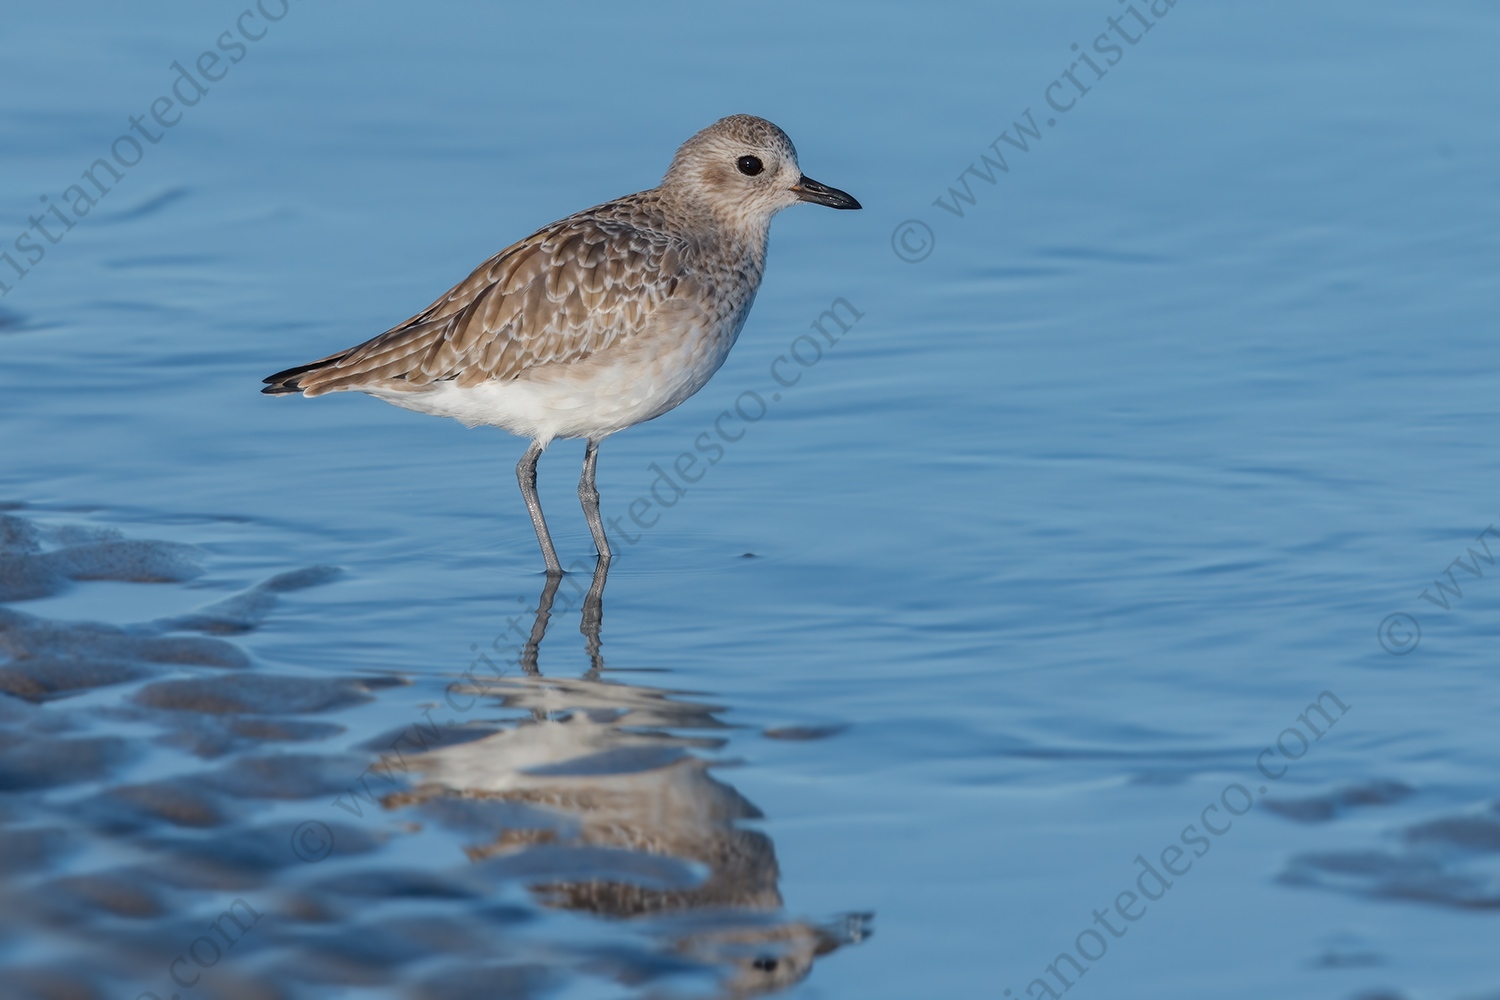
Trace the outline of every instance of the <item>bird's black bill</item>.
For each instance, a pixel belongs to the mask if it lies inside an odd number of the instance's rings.
[[[855,210],[863,208],[856,199],[847,193],[804,176],[790,189],[798,195],[799,200],[823,205],[837,209]]]

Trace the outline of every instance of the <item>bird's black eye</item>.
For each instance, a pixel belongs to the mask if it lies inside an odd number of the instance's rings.
[[[771,972],[776,970],[779,964],[776,958],[762,956],[755,959],[752,964],[755,969],[762,971]],[[748,157],[745,159],[754,159]]]
[[[751,177],[759,174],[764,170],[764,166],[761,160],[754,156],[747,156],[738,157],[737,163],[737,167],[741,173]]]

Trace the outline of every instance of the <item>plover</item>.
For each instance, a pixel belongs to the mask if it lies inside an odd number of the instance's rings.
[[[455,418],[469,426],[492,425],[532,441],[516,468],[520,488],[551,576],[562,572],[536,492],[536,462],[552,439],[583,438],[587,443],[578,493],[601,560],[610,556],[595,484],[598,445],[605,437],[673,409],[702,388],[722,364],[745,323],[764,272],[770,218],[800,200],[846,210],[862,207],[852,196],[802,175],[791,139],[769,120],[734,114],[697,133],[680,146],[660,186],[599,205],[553,223],[496,254],[420,313],[363,344],[268,377],[263,393],[316,395],[354,389],[410,410]]]

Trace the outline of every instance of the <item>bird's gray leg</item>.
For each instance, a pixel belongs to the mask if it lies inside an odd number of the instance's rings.
[[[600,497],[595,484],[598,443],[590,439],[587,443],[582,473],[578,489],[580,499],[599,557],[606,562],[612,557],[599,508]]]
[[[536,467],[543,448],[534,440],[516,467],[518,482],[540,544],[549,575],[561,576],[563,571],[546,525],[536,488]]]

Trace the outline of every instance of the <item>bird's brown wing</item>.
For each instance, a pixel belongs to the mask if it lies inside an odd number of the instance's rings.
[[[539,365],[578,361],[643,328],[652,311],[672,296],[685,274],[678,242],[663,234],[622,221],[583,215],[560,221],[496,254],[441,298],[411,319],[354,348],[266,378],[266,393],[304,392],[307,397],[344,389],[418,390],[447,379],[465,387],[492,380],[508,381]]]

